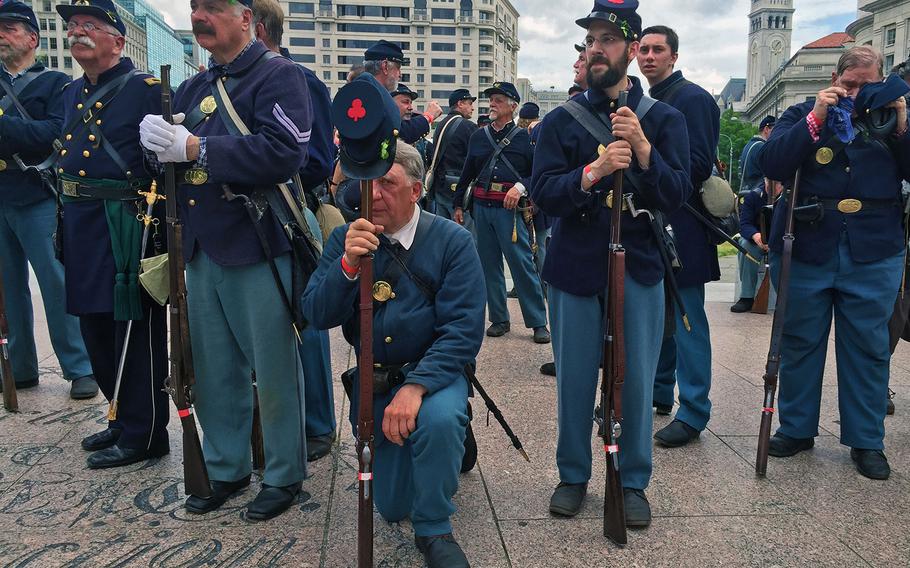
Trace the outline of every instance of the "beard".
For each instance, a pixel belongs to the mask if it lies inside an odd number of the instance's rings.
[[[95,42],[87,36],[71,36],[66,38],[67,43],[68,47],[72,48],[75,44],[81,44],[93,50],[96,46]]]
[[[15,62],[23,58],[30,50],[28,47],[17,46],[10,44],[4,43],[0,45],[0,61],[7,63]]]
[[[390,92],[394,91],[397,88],[398,80],[397,78],[391,75],[387,75],[383,86]]]
[[[614,86],[626,75],[629,63],[629,58],[628,53],[624,51],[619,61],[615,63],[603,56],[592,56],[587,62],[585,69],[586,78],[589,88],[601,90],[605,90]],[[603,64],[607,66],[607,70],[599,74],[592,71],[592,65]]]

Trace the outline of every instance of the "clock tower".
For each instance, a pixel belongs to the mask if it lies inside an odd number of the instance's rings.
[[[793,14],[793,0],[751,0],[751,9],[749,16],[749,28],[747,62],[747,81],[745,99],[750,100],[790,58]]]

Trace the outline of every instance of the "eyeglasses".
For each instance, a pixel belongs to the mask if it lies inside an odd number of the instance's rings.
[[[72,21],[67,23],[66,28],[67,32],[72,32],[81,27],[86,33],[92,33],[98,31],[106,33],[113,36],[118,36],[121,34],[112,32],[90,22],[77,23]]]
[[[584,41],[585,46],[589,48],[593,47],[594,43],[598,43],[604,47],[607,47],[615,43],[620,41],[624,41],[622,38],[607,34],[605,34],[599,38],[595,38],[591,36],[587,36]]]

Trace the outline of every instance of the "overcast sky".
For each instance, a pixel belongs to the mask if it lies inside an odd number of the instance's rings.
[[[643,26],[662,24],[672,26],[680,36],[680,57],[678,65],[687,77],[718,94],[730,77],[745,77],[747,45],[749,0],[640,0]],[[511,0],[519,12],[519,37],[521,44],[519,55],[519,76],[530,78],[535,89],[541,90],[552,86],[565,91],[571,84],[573,63],[577,55],[572,45],[581,41],[585,33],[573,21],[587,14],[593,5],[593,0]],[[791,54],[807,43],[833,32],[840,32],[855,19],[857,0],[795,0],[794,30]],[[189,28],[189,0],[151,0],[152,4],[162,10],[171,25],[180,28]],[[348,0],[352,3],[366,3],[370,0]]]

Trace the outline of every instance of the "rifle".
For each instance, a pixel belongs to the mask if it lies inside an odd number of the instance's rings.
[[[686,201],[682,206],[695,217],[700,222],[713,233],[734,247],[750,261],[756,264],[761,264],[760,261],[753,256],[741,245],[737,241],[727,234],[721,229],[715,225],[700,212]]]
[[[12,412],[18,412],[18,406],[17,393],[10,360],[9,341],[9,330],[5,305],[5,298],[2,274],[2,269],[0,269],[0,375],[2,375],[3,405],[6,410]]]
[[[251,447],[253,470],[264,470],[265,465],[264,442],[261,420],[261,415],[255,371],[252,372],[253,410],[253,420],[251,434]]]
[[[761,418],[755,469],[757,475],[762,477],[766,475],[771,425],[781,359],[780,352],[788,295],[794,236],[794,210],[797,199],[801,173],[801,167],[796,173],[792,189],[790,190],[787,205],[786,229],[783,238],[783,244],[777,302],[773,316],[770,343],[764,377],[764,397]]]
[[[530,458],[524,449],[520,440],[513,432],[499,408],[482,386],[477,378],[472,365],[465,365],[464,371],[470,383],[478,393],[484,401],[489,413],[492,413],[503,429],[515,448],[522,456],[526,461],[530,462]]]
[[[764,271],[762,279],[754,298],[751,313],[762,314],[767,314],[770,291],[770,275],[769,258],[766,253],[762,260]],[[759,219],[760,232],[763,242],[767,244],[770,231],[770,217],[766,213],[766,208],[772,206],[773,202],[774,187],[776,182],[768,181],[771,188],[767,195],[767,201],[766,206],[762,208]]]
[[[211,498],[212,492],[192,409],[195,379],[188,321],[185,264],[182,247],[182,227],[177,211],[175,168],[173,163],[165,163],[163,189],[166,196],[166,211],[169,265],[170,376],[166,379],[165,389],[173,399],[180,418],[183,434],[183,451],[185,490],[187,494],[203,498]],[[162,65],[160,72],[162,117],[169,123],[173,122],[170,85],[170,65]]]
[[[358,500],[358,568],[373,568],[373,509],[372,476],[374,429],[373,406],[373,299],[372,293],[373,275],[372,253],[361,258],[359,295],[360,327],[359,390],[358,419],[356,437],[356,448],[359,466],[358,479],[359,483]],[[364,219],[372,222],[372,200],[373,180],[361,180],[361,214]]]
[[[606,473],[604,507],[603,534],[619,545],[625,545],[627,541],[623,490],[620,471],[618,440],[622,431],[622,391],[624,382],[625,362],[623,323],[625,252],[621,242],[621,218],[624,175],[620,172],[615,178],[614,186],[612,190],[611,231],[608,260],[608,290],[604,308],[605,328],[603,346],[603,365],[601,385],[601,405],[605,413],[605,427],[602,434],[606,460]],[[617,109],[627,106],[628,91],[620,91]]]

